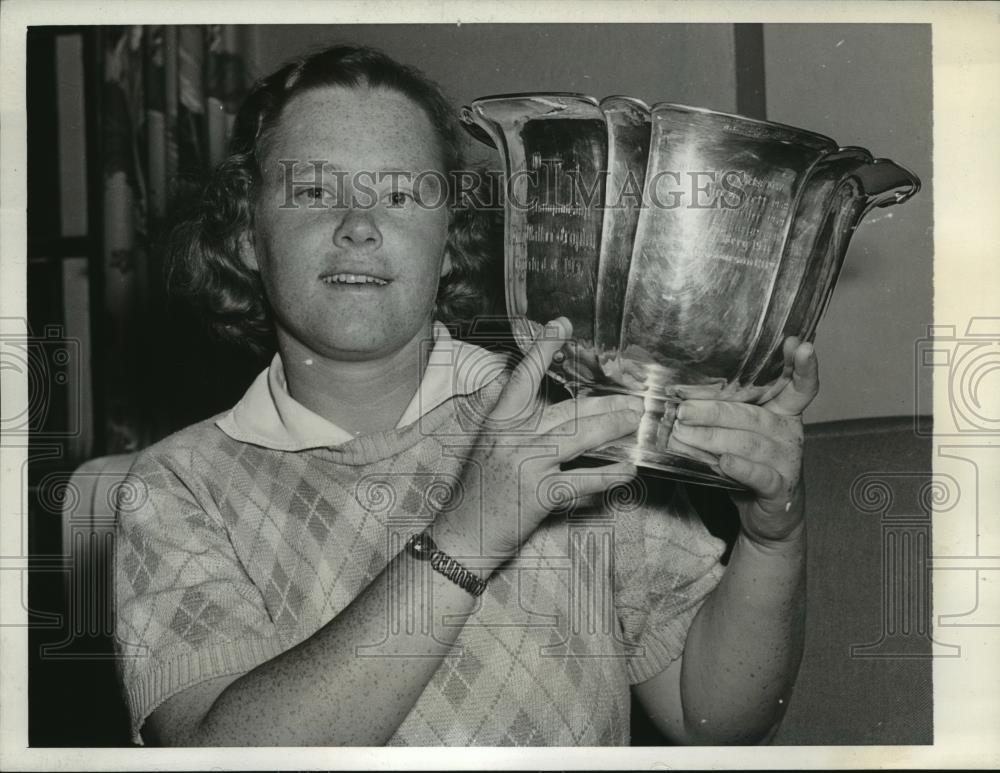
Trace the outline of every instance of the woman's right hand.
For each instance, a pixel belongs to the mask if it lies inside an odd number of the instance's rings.
[[[572,331],[569,321],[560,317],[544,327],[513,372],[468,455],[461,478],[461,502],[453,509],[439,515],[434,526],[435,539],[442,550],[456,556],[483,556],[493,569],[512,555],[546,517],[554,504],[548,492],[559,492],[559,504],[604,491],[616,484],[626,483],[636,475],[636,466],[627,462],[563,472],[559,465],[599,446],[636,431],[643,409],[642,398],[624,395],[579,398],[545,406],[538,394],[542,379],[553,358]]]

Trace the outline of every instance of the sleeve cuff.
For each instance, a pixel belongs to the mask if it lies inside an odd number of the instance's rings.
[[[705,593],[693,604],[677,614],[664,625],[647,630],[640,642],[641,652],[630,657],[628,661],[628,675],[630,684],[634,685],[649,680],[664,670],[682,655],[688,632],[695,616],[710,594],[711,591]],[[717,563],[703,579],[711,582],[712,591],[724,573],[725,568]]]
[[[286,649],[278,636],[265,639],[248,639],[221,643],[165,660],[151,660],[148,664],[130,670],[126,664],[122,669],[131,677],[123,680],[123,691],[130,717],[130,734],[134,743],[144,745],[140,731],[147,717],[161,704],[175,694],[191,686],[215,677],[244,673],[275,657]]]

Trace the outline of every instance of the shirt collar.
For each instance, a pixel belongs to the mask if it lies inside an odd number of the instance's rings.
[[[289,394],[282,361],[279,354],[275,354],[270,366],[259,374],[236,406],[216,422],[217,426],[233,439],[276,450],[299,451],[311,448],[336,446],[354,439],[353,434],[305,407]],[[472,344],[454,340],[443,323],[435,322],[433,326],[433,346],[423,378],[397,424],[397,428],[409,425],[454,396],[471,394],[481,389],[500,375],[506,364],[505,357]]]

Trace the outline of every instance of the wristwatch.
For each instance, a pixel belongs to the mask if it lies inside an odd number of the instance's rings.
[[[487,582],[476,575],[446,553],[440,550],[427,532],[423,531],[412,536],[405,545],[406,552],[417,560],[430,562],[432,568],[474,596],[479,596],[486,590]]]

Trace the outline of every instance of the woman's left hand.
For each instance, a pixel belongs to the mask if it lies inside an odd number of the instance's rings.
[[[678,441],[719,456],[721,471],[750,489],[751,494],[732,494],[739,511],[745,536],[756,543],[767,545],[786,540],[798,532],[804,517],[804,498],[801,480],[803,437],[802,413],[815,397],[819,390],[818,364],[813,345],[794,338],[785,339],[784,350],[786,373],[791,370],[791,379],[778,395],[761,405],[711,400],[686,400],[678,407],[673,433]]]

